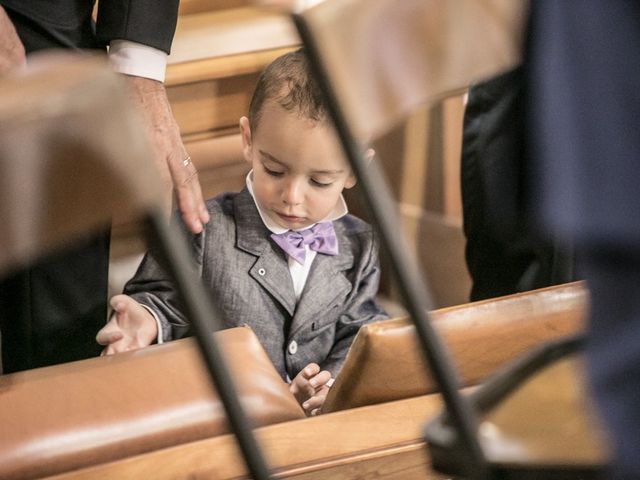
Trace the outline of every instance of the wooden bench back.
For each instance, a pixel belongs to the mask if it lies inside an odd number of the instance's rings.
[[[45,476],[120,459],[184,443],[229,433],[223,406],[212,390],[195,343],[191,338],[126,353],[0,376],[0,478],[5,480]],[[257,426],[304,418],[304,413],[274,368],[253,332],[247,328],[235,328],[215,333],[236,383],[240,399],[253,424]]]
[[[582,283],[577,282],[504,297],[437,310],[432,313],[436,330],[443,338],[456,366],[463,387],[476,384],[519,355],[547,340],[574,333],[581,329],[586,315],[587,293]],[[437,387],[427,373],[418,348],[414,327],[407,318],[399,318],[367,325],[361,328],[349,352],[343,368],[330,391],[323,409],[327,412],[401,399],[436,392]]]

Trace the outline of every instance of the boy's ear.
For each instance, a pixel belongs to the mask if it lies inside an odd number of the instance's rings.
[[[357,182],[357,181],[353,173],[351,173],[345,182],[344,187],[345,189],[349,189],[355,186]]]
[[[251,130],[248,118],[244,116],[239,119],[239,125],[241,134],[243,155],[247,162],[252,163],[251,150],[252,152],[252,141]]]

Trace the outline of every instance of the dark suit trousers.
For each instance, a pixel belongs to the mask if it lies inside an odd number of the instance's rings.
[[[525,225],[526,215],[527,167],[524,128],[523,73],[518,69],[473,86],[470,90],[464,120],[461,166],[461,179],[464,231],[467,240],[465,252],[467,267],[473,281],[470,300],[475,301],[535,289],[573,280],[572,259],[566,252],[560,252],[551,241],[537,236]]]
[[[94,339],[98,330],[106,321],[107,303],[109,236],[107,231],[95,237],[86,239],[74,247],[39,262],[26,270],[15,273],[0,283],[0,330],[2,334],[2,366],[5,373],[81,359],[99,354],[100,348]],[[39,24],[11,10],[7,9],[28,53],[49,48],[96,48],[90,18],[65,25]]]
[[[545,228],[575,242],[591,295],[587,351],[588,373],[594,398],[612,440],[614,458],[612,471],[605,475],[607,479],[624,480],[640,478],[640,191],[640,131],[637,126],[640,115],[640,2],[625,0],[585,0],[573,2],[537,0],[531,3],[528,61],[530,77],[528,81],[532,111],[530,128],[535,140],[535,177],[537,181],[538,219]]]
[[[591,297],[591,309],[587,349],[588,369],[592,391],[600,413],[611,432],[611,439],[614,444],[614,468],[607,478],[624,479],[640,478],[640,433],[640,409],[637,404],[640,399],[640,349],[638,344],[640,337],[640,252],[633,255],[608,252],[605,248],[587,252],[582,258]]]

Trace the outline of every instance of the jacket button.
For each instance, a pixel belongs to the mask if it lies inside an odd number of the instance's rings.
[[[288,349],[289,354],[293,355],[297,352],[298,346],[296,341],[293,341],[289,344]]]
[[[266,273],[265,269],[264,268],[260,268],[259,270],[258,268],[258,273],[260,276],[264,276]]]

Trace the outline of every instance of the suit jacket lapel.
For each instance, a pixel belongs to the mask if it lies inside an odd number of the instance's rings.
[[[292,323],[290,335],[294,335],[299,329],[304,327],[308,322],[322,316],[322,312],[333,303],[338,296],[346,297],[353,287],[343,272],[353,267],[354,257],[348,242],[336,226],[336,232],[339,242],[339,254],[335,256],[317,254],[310,271],[301,297],[298,303]]]
[[[269,238],[270,232],[264,225],[259,215],[253,199],[245,187],[234,199],[234,212],[237,232],[236,247],[258,257],[249,272],[250,276],[271,294],[286,310],[292,317],[294,314],[296,301],[291,277],[285,255]]]

